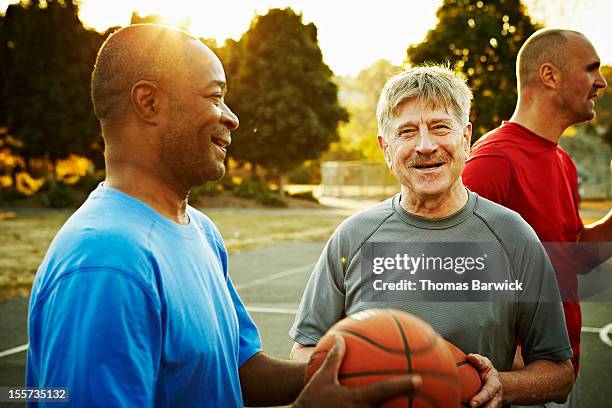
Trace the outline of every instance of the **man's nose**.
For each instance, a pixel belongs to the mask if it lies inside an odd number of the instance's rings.
[[[418,136],[417,145],[415,148],[416,152],[424,155],[428,155],[432,153],[437,150],[438,146],[435,140],[427,129],[425,129],[420,131]]]
[[[234,130],[238,128],[239,126],[239,120],[237,116],[235,115],[227,105],[223,104],[223,111],[222,115],[221,120],[224,125],[228,127],[229,130]]]
[[[602,74],[600,70],[598,70],[597,73],[597,77],[594,84],[595,88],[601,89],[602,88],[606,88],[608,84],[605,78]]]

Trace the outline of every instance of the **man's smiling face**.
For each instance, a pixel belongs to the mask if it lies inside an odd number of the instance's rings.
[[[454,112],[448,112],[442,107],[434,109],[423,101],[413,98],[400,103],[396,111],[395,118],[390,122],[389,134],[380,140],[388,165],[407,192],[421,199],[440,197],[450,192],[457,183],[461,183],[460,178],[469,150],[469,144],[471,133],[471,124],[463,125],[459,122]]]

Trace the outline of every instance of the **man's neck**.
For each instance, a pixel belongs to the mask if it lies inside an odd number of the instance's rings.
[[[408,213],[425,218],[443,218],[451,215],[462,209],[466,204],[469,197],[467,192],[460,179],[450,190],[441,195],[437,196],[419,197],[403,186],[401,189],[402,195],[400,204]]]
[[[563,115],[559,113],[552,104],[545,101],[540,101],[532,98],[527,101],[519,100],[515,111],[510,119],[510,122],[516,123],[526,128],[535,134],[554,143],[558,143],[563,133],[569,126],[564,119]]]
[[[104,186],[116,189],[141,201],[153,208],[163,216],[179,224],[189,224],[189,219],[186,213],[187,199],[188,191],[178,191],[181,189],[172,189],[170,183],[164,182],[162,177],[159,177],[159,172],[147,165],[143,165],[140,163],[122,161],[113,163],[113,160],[107,160],[106,177]]]

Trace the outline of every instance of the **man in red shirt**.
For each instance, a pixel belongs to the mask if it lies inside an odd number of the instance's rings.
[[[481,138],[474,146],[463,173],[464,184],[478,194],[518,212],[534,229],[543,243],[574,242],[603,242],[612,240],[612,210],[598,223],[584,226],[578,212],[577,170],[571,158],[557,143],[565,129],[574,124],[590,120],[595,116],[594,107],[598,89],[605,88],[607,84],[600,71],[600,60],[593,46],[585,36],[578,32],[545,28],[535,33],[524,43],[517,56],[518,103],[511,119]],[[576,376],[578,374],[581,316],[580,304],[577,300],[577,273],[581,267],[572,263],[573,259],[564,259],[550,255],[560,284],[570,295],[564,294],[564,308],[569,337],[574,353],[573,362]]]

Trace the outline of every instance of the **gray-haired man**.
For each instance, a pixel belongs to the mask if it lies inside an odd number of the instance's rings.
[[[297,359],[307,359],[322,334],[345,315],[374,307],[395,307],[411,312],[428,322],[445,338],[471,354],[469,359],[479,370],[484,383],[483,389],[470,400],[470,406],[496,406],[513,403],[529,404],[566,398],[573,382],[570,347],[560,302],[525,301],[525,292],[518,293],[514,302],[417,302],[413,292],[406,292],[392,301],[367,298],[367,279],[363,279],[361,267],[366,260],[361,250],[368,243],[400,242],[413,244],[449,242],[493,243],[501,248],[496,271],[509,279],[516,279],[532,290],[543,291],[554,275],[545,252],[532,229],[515,213],[466,190],[460,178],[468,153],[471,131],[469,120],[471,93],[465,82],[446,68],[435,66],[415,68],[391,78],[384,87],[377,110],[379,130],[378,142],[388,165],[401,184],[401,193],[343,222],[328,242],[309,281],[290,335],[296,341],[291,355]],[[511,372],[516,337],[521,340],[527,365],[523,370]]]

